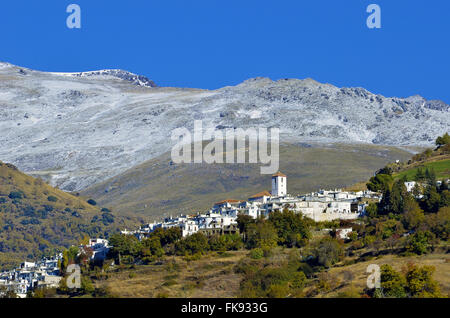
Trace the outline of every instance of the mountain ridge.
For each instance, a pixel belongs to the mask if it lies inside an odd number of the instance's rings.
[[[229,86],[214,90],[161,87],[144,87],[106,76],[64,76],[30,70],[7,64],[0,67],[0,142],[3,146],[0,150],[0,158],[6,162],[11,162],[27,173],[38,176],[67,191],[79,191],[119,174],[132,167],[170,151],[172,146],[171,133],[175,128],[184,127],[192,131],[194,120],[203,120],[204,129],[234,127],[246,129],[252,127],[279,127],[281,131],[280,142],[314,142],[333,143],[337,142],[403,146],[431,146],[435,138],[450,129],[450,114],[448,105],[440,101],[427,101],[423,97],[413,96],[404,99],[373,94],[362,88],[339,88],[330,84],[323,84],[311,79],[284,79],[273,81],[267,78],[250,79],[235,86]]]

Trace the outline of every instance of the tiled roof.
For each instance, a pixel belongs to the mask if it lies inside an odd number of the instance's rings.
[[[218,202],[216,202],[215,205],[219,205],[225,203],[238,203],[242,202],[241,200],[227,199],[229,200],[225,200]]]
[[[271,194],[267,191],[264,191],[260,192],[248,198],[250,199],[255,198],[259,198],[265,196],[271,196]]]
[[[278,171],[277,173],[272,175],[272,177],[279,177],[277,176],[284,177],[288,177],[286,175]]]

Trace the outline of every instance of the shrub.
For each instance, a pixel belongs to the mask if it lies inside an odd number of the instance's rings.
[[[407,289],[412,297],[430,298],[442,297],[438,283],[432,279],[432,277],[435,271],[435,267],[431,266],[427,266],[419,267],[411,263],[406,266],[406,272],[405,276],[407,284]]]
[[[276,246],[278,239],[277,232],[273,225],[269,222],[261,219],[258,223],[249,225],[247,230],[248,234],[247,243],[246,241],[247,248],[251,249],[256,247],[265,248],[271,248]]]
[[[17,199],[19,200],[25,197],[25,194],[21,191],[12,191],[11,193],[10,191],[9,198],[12,199]]]
[[[105,226],[106,226],[114,222],[114,216],[112,214],[108,213],[103,213],[102,216],[102,221]]]
[[[406,246],[407,251],[414,253],[419,255],[427,253],[430,250],[431,246],[431,240],[433,239],[433,235],[431,232],[427,231],[424,232],[420,231],[422,232],[418,232],[411,236]]]
[[[256,249],[252,249],[250,253],[250,257],[253,259],[260,259],[264,257],[264,253],[262,249],[260,248],[254,248]]]
[[[337,240],[330,238],[325,238],[320,241],[316,249],[314,249],[315,258],[317,263],[326,267],[329,267],[334,264],[341,260],[343,253],[343,249]]]
[[[274,228],[277,230],[278,242],[279,245],[284,245],[288,247],[292,247],[295,246],[300,247],[305,245],[310,236],[309,227],[310,222],[300,213],[295,213],[285,208],[282,212],[276,211],[270,214],[269,218],[269,222],[273,224]]]
[[[58,201],[57,197],[53,196],[48,196],[47,200],[51,202],[57,202]]]
[[[432,266],[427,266],[419,267],[411,263],[409,263],[403,270],[404,274],[397,272],[389,265],[381,265],[381,289],[377,289],[374,294],[374,297],[378,298],[383,297],[388,297],[403,298],[408,297],[433,298],[442,297],[438,283],[432,279],[433,274],[436,269]]]
[[[216,235],[209,238],[209,246],[212,251],[222,251],[237,250],[241,248],[243,243],[239,235],[237,234],[226,234],[228,235],[224,235],[218,236]]]
[[[93,206],[96,206],[97,204],[97,202],[95,201],[96,200],[90,199],[86,202],[89,204]]]
[[[172,244],[178,241],[182,238],[182,233],[181,228],[177,227],[173,227],[175,228],[170,228],[166,229],[158,228],[154,231],[152,232],[150,236],[153,237],[157,237],[160,241],[162,246],[166,246],[167,245]]]
[[[447,133],[446,133],[441,137],[442,136],[437,137],[436,142],[435,142],[437,146],[441,146],[443,145],[450,144],[450,135]]]
[[[198,233],[193,234],[180,241],[176,242],[175,247],[176,253],[179,255],[192,255],[198,253],[203,253],[208,250],[209,246],[208,244],[208,240],[204,234],[198,232]]]
[[[400,298],[406,297],[406,293],[405,289],[406,281],[404,277],[399,273],[394,270],[390,265],[381,265],[381,286],[385,297],[389,297]],[[377,297],[381,296],[381,294],[377,294]]]

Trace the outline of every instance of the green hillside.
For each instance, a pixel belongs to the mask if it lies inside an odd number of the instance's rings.
[[[259,164],[172,164],[168,153],[131,169],[102,183],[85,190],[82,194],[93,198],[104,206],[114,206],[115,210],[125,215],[137,214],[156,218],[171,214],[190,213],[209,209],[214,202],[226,199],[245,199],[254,194],[266,190],[271,191],[270,175],[261,175]],[[378,168],[396,160],[406,160],[411,157],[411,152],[394,147],[370,145],[324,144],[281,144],[280,149],[280,171],[288,175],[288,193],[298,194],[325,188],[343,187],[368,179]]]
[[[77,243],[86,235],[94,237],[107,235],[109,231],[114,231],[127,225],[135,224],[134,220],[118,217],[113,213],[87,203],[85,199],[80,198],[51,187],[40,179],[36,179],[21,172],[13,165],[0,162],[0,269],[16,265],[25,259],[32,260],[45,255],[50,255],[56,251]]]
[[[395,178],[401,178],[405,177],[409,181],[413,181],[417,173],[418,169],[424,169],[422,170],[430,169],[434,170],[437,180],[441,180],[450,178],[450,159],[445,159],[443,160],[439,160],[435,161],[425,162],[395,174]]]

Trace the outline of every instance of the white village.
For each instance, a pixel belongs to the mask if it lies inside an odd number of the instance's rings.
[[[237,221],[238,215],[247,215],[253,218],[267,218],[273,211],[280,211],[285,208],[301,214],[317,222],[337,220],[355,220],[363,216],[368,205],[367,199],[381,201],[381,194],[367,190],[358,192],[344,191],[340,189],[319,191],[296,196],[289,195],[287,191],[287,176],[279,172],[271,176],[272,188],[271,192],[265,191],[256,194],[244,201],[228,199],[215,203],[211,209],[205,213],[192,215],[183,215],[165,218],[163,222],[156,222],[143,225],[139,229],[131,231],[124,229],[121,233],[125,235],[134,235],[141,241],[158,228],[166,229],[179,226],[184,237],[200,232],[208,236],[239,233]],[[25,298],[28,292],[37,288],[45,287],[54,288],[58,286],[62,278],[60,275],[59,264],[62,260],[62,254],[58,254],[50,258],[44,258],[37,262],[23,262],[19,268],[4,272],[0,272],[0,294],[12,289],[20,298]],[[99,238],[90,240],[88,245],[79,246],[81,252],[89,249],[90,261],[103,261],[107,256],[110,248],[108,240]],[[336,234],[342,239],[346,239],[353,228],[349,227],[339,229]],[[415,184],[405,183],[407,190],[411,193]]]
[[[317,222],[337,220],[354,220],[364,215],[367,204],[363,199],[375,199],[379,201],[381,197],[380,193],[369,191],[350,192],[339,189],[331,190],[324,190],[296,196],[289,195],[287,191],[287,176],[279,172],[271,176],[272,188],[271,192],[265,191],[256,194],[244,201],[230,199],[217,202],[210,210],[203,214],[187,215],[165,218],[163,222],[149,223],[134,231],[123,230],[121,234],[136,235],[140,240],[158,228],[181,227],[183,237],[199,232],[209,235],[218,234],[229,234],[238,232],[237,221],[238,215],[247,215],[255,219],[261,217],[266,218],[274,211],[281,211],[286,207],[290,210],[303,215]]]
[[[63,260],[63,254],[59,253],[51,257],[43,258],[36,262],[23,262],[20,267],[9,271],[0,272],[0,298],[5,292],[12,291],[20,298],[25,298],[29,292],[39,288],[58,288],[62,278],[60,271],[60,265]],[[104,260],[110,248],[106,239],[90,239],[88,244],[79,246],[81,252],[89,251],[90,261]]]

